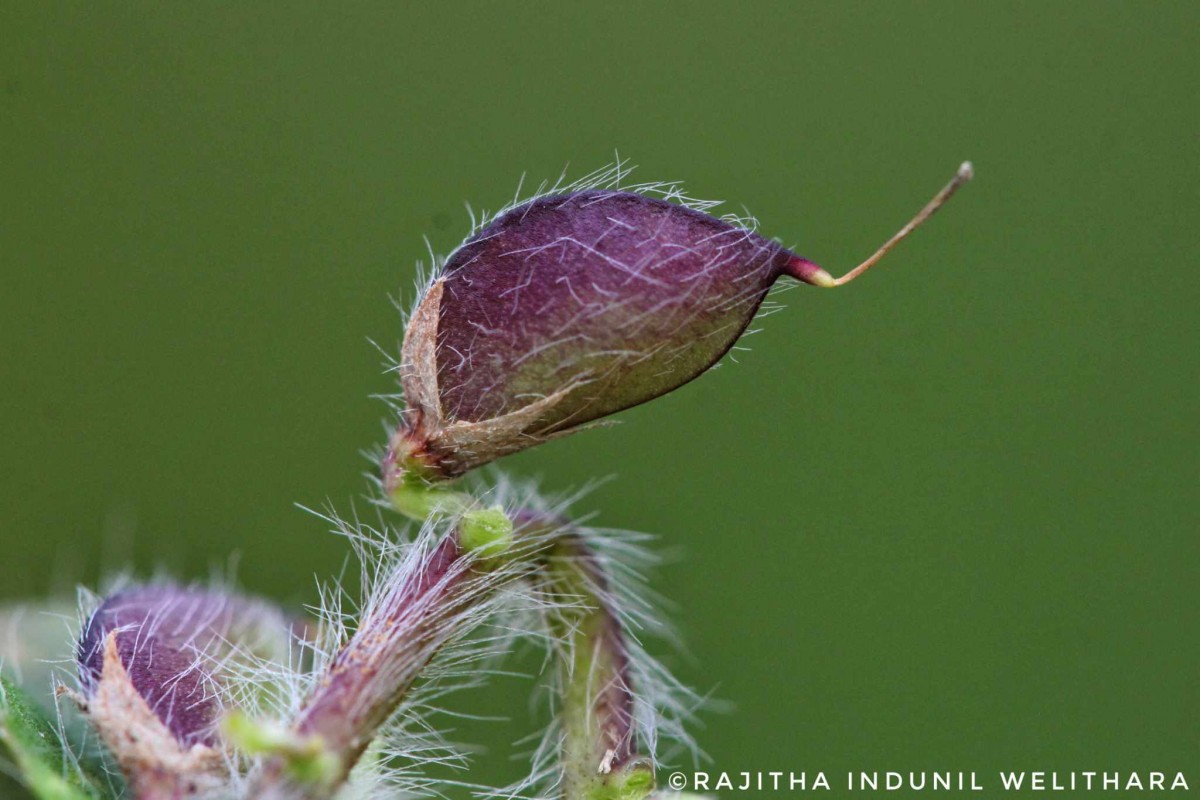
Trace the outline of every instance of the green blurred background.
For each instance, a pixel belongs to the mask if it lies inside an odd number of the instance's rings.
[[[747,205],[765,231],[839,273],[870,253],[969,157],[978,179],[870,277],[839,293],[797,288],[737,360],[668,397],[623,415],[623,424],[525,452],[503,466],[561,492],[613,475],[579,504],[605,524],[654,531],[673,562],[658,577],[690,656],[655,645],[686,681],[731,703],[697,732],[715,770],[1193,770],[1200,742],[1200,575],[1198,271],[1200,8],[1195,3],[609,4],[604,7],[556,4],[72,4],[20,2],[0,10],[0,600],[64,592],[128,565],[202,578],[237,552],[244,586],[295,605],[314,599],[314,578],[341,570],[348,548],[293,503],[365,507],[364,449],[382,441],[384,406],[368,397],[393,387],[367,337],[391,346],[402,334],[389,294],[409,300],[425,234],[444,253],[468,230],[464,202],[495,209],[518,183],[588,172],[620,153],[639,165],[637,179],[684,179],[693,194]],[[519,680],[465,703],[515,723],[459,723],[455,737],[487,744],[476,777],[500,782],[520,774],[510,742],[530,724]]]

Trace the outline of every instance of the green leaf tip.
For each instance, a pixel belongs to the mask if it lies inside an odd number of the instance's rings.
[[[30,700],[22,690],[4,677],[0,676],[0,757],[11,761],[16,768],[18,780],[39,800],[92,800],[100,795],[93,789],[84,787],[81,779],[64,777],[64,750],[58,734],[40,707]]]
[[[505,553],[512,545],[514,529],[512,522],[501,507],[495,506],[487,509],[477,509],[464,513],[460,522],[458,535],[460,544],[464,549],[472,552],[482,558],[492,558]]]

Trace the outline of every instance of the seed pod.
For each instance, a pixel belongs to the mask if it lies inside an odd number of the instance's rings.
[[[218,691],[223,660],[249,653],[276,657],[291,634],[285,616],[263,603],[214,591],[155,584],[121,591],[106,598],[84,627],[76,652],[87,715],[138,793],[173,790],[181,781],[194,786],[217,780],[226,765],[219,751],[216,726],[222,711]]]
[[[391,490],[407,477],[434,480],[453,477],[502,456],[573,431],[586,424],[671,391],[706,371],[728,351],[750,322],[774,281],[784,274],[822,288],[840,285],[864,271],[946,199],[970,174],[966,164],[957,177],[923,212],[873,257],[840,281],[804,258],[742,226],[675,203],[630,192],[588,190],[538,198],[509,210],[472,236],[452,254],[419,303],[406,332],[402,355],[402,384],[408,408],[385,461],[385,483]]]
[[[219,706],[214,689],[214,668],[233,651],[278,650],[288,637],[288,625],[283,616],[263,603],[215,591],[169,585],[151,585],[120,591],[105,599],[86,625],[77,649],[84,692],[91,693],[103,677],[105,651],[110,639],[133,688],[182,744],[212,743]]]

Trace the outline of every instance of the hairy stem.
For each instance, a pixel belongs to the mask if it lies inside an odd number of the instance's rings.
[[[365,613],[356,633],[335,656],[291,727],[266,750],[273,753],[251,796],[279,800],[316,800],[336,792],[376,735],[441,648],[482,619],[467,612],[507,583],[530,576],[550,609],[551,633],[560,646],[561,791],[564,800],[644,800],[655,788],[651,762],[638,752],[628,648],[621,622],[613,607],[603,561],[577,530],[556,517],[527,510],[506,514],[497,508],[484,509],[469,495],[436,487],[436,515],[448,506],[462,513],[454,531],[423,555],[419,569],[411,570]],[[415,517],[431,506],[410,491],[396,508]]]
[[[403,701],[411,686],[445,645],[469,632],[483,617],[469,612],[519,573],[498,568],[486,557],[494,555],[496,541],[482,540],[476,531],[466,545],[461,530],[454,530],[423,555],[417,569],[405,568],[402,578],[365,612],[356,632],[330,662],[283,740],[289,745],[274,748],[277,755],[267,763],[252,796],[268,798],[326,798],[341,785],[378,732]]]
[[[577,531],[558,523],[558,534],[540,555],[535,580],[554,610],[549,624],[564,654],[559,664],[562,797],[566,800],[641,800],[654,790],[654,775],[650,760],[639,753],[634,713],[634,698],[626,634],[611,601],[609,582],[601,558]]]

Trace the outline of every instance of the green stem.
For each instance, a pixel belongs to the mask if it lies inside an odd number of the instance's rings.
[[[655,790],[652,763],[638,751],[628,648],[623,628],[608,596],[609,587],[602,562],[577,531],[564,528],[540,558],[539,586],[557,610],[551,617],[552,634],[563,644],[566,657],[560,665],[562,744],[562,795],[565,800],[643,800]]]

